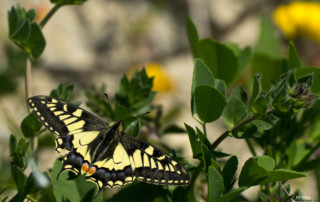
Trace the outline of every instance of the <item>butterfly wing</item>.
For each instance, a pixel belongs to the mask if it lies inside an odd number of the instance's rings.
[[[71,149],[63,162],[63,166],[58,176],[65,170],[70,170],[77,174],[79,174],[83,165],[89,165],[92,161],[90,152],[91,148],[94,148],[102,138],[103,134],[110,128],[107,123],[106,123],[87,111],[75,105],[47,96],[35,96],[28,99],[27,102],[35,115],[46,128],[57,136],[56,141],[56,150],[59,152],[65,148]]]
[[[93,164],[96,168],[96,171],[92,174],[87,175],[87,179],[93,182],[97,185],[99,192],[105,187],[111,188],[114,187],[120,187],[137,179],[149,183],[161,185],[188,185],[190,180],[187,171],[183,168],[184,167],[169,156],[156,147],[124,133],[120,133],[118,140],[111,143],[110,150],[107,151],[105,156]]]

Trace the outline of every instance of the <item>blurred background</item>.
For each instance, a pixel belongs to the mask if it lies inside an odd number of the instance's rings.
[[[32,72],[32,87],[33,95],[47,95],[61,83],[74,84],[78,99],[84,100],[83,92],[94,86],[106,85],[107,93],[112,96],[117,90],[119,81],[123,74],[129,74],[137,67],[146,66],[148,75],[155,76],[154,81],[155,85],[154,90],[158,92],[156,102],[163,105],[163,113],[169,116],[168,122],[173,122],[182,127],[184,122],[190,125],[197,125],[190,114],[190,93],[193,68],[193,60],[188,44],[185,26],[185,18],[190,17],[194,22],[199,32],[199,38],[212,38],[217,41],[235,43],[241,48],[248,46],[255,50],[261,29],[261,22],[262,16],[271,22],[280,45],[280,50],[286,57],[288,46],[288,41],[293,40],[304,63],[313,66],[320,66],[320,4],[316,1],[311,2],[307,1],[302,2],[279,0],[241,0],[178,0],[174,1],[166,0],[89,0],[81,6],[66,6],[59,10],[50,20],[43,29],[47,44],[44,52],[40,59],[34,62]],[[0,138],[1,156],[0,166],[1,170],[0,183],[10,179],[10,170],[4,170],[5,166],[9,164],[9,152],[8,145],[9,135],[19,130],[19,124],[27,113],[25,98],[24,79],[25,61],[21,51],[8,39],[7,13],[12,5],[19,4],[27,9],[34,7],[37,11],[36,21],[40,22],[53,6],[49,1],[37,0],[22,0],[18,1],[0,0],[0,73]],[[218,147],[226,153],[240,154],[240,168],[251,155],[244,142],[229,138]],[[189,160],[193,159],[186,134],[172,134],[163,138],[172,146],[184,148],[184,156]],[[313,199],[319,198],[315,194],[316,185],[313,181],[311,172],[308,177],[295,180],[292,189],[298,188]],[[58,154],[51,148],[43,148],[39,155],[39,167],[43,170],[50,168]],[[218,120],[208,127],[209,140],[213,141],[226,130],[224,123]],[[250,75],[250,64],[240,79],[235,82],[234,86],[240,83],[247,85],[247,80]],[[256,192],[254,187],[243,194],[253,201],[252,194]],[[47,157],[52,154],[52,160]]]

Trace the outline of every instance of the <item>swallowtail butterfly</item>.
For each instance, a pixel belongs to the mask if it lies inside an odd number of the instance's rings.
[[[63,161],[63,165],[57,177],[64,171],[68,170],[74,172],[76,175],[86,173],[86,180],[91,181],[97,185],[98,189],[97,195],[105,187],[120,187],[132,182],[136,179],[145,182],[160,185],[188,185],[190,180],[187,172],[182,166],[168,155],[156,147],[123,132],[121,121],[109,124],[98,118],[84,109],[69,103],[47,96],[35,96],[28,99],[27,102],[35,115],[47,129],[56,135],[56,149],[59,153],[62,149],[68,149],[69,151]]]

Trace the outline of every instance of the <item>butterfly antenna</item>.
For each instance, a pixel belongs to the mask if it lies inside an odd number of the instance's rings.
[[[127,118],[121,121],[126,121],[127,120],[141,117],[146,115],[150,113],[149,111],[147,112],[146,112],[142,114],[135,116]]]

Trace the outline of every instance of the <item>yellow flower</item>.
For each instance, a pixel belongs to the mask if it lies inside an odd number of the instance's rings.
[[[276,8],[273,14],[274,21],[280,28],[288,39],[293,39],[297,37],[307,37],[312,39],[320,43],[320,38],[319,34],[320,32],[320,4],[316,2],[304,2],[296,1],[286,5],[282,5]]]
[[[161,65],[154,63],[146,63],[148,64],[144,65],[146,72],[149,77],[154,77],[153,82],[153,91],[162,92],[169,92],[174,91],[175,87],[175,85],[174,81],[167,73]],[[141,65],[140,67],[132,67],[129,71],[128,75],[131,76],[133,72],[137,69],[141,70],[142,69]]]

